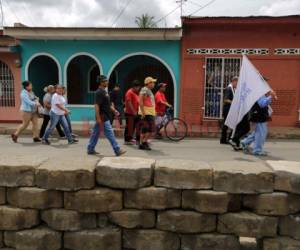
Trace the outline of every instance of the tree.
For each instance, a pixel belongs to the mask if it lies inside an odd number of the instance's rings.
[[[142,14],[142,16],[138,17],[135,18],[135,22],[139,28],[156,28],[157,26],[155,22],[154,23],[154,18],[156,17],[152,16],[151,16],[147,14]]]

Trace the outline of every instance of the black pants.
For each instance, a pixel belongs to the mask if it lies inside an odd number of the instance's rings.
[[[135,131],[136,139],[138,142],[140,138],[139,131],[137,128],[137,126],[139,122],[139,117],[136,115],[129,114],[125,113],[126,125],[124,135],[124,141],[126,142],[130,142],[133,138],[134,133]]]
[[[50,116],[48,115],[43,115],[43,121],[40,131],[40,138],[43,138],[46,129],[50,120]],[[59,123],[56,126],[56,128],[60,137],[64,137],[65,135],[65,134],[62,129]]]
[[[231,130],[227,125],[226,127],[225,122],[226,118],[225,120],[224,118],[222,127],[221,136],[220,143],[226,143],[228,142],[230,138],[232,133],[230,133],[232,132],[228,133],[228,129],[230,132]]]
[[[232,137],[232,141],[236,143],[237,146],[240,146],[240,141],[250,130],[250,124],[248,116],[248,114],[246,114],[238,125],[237,125],[235,133],[233,139]]]

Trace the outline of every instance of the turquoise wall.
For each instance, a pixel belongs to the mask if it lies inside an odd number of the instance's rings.
[[[61,68],[61,75],[62,83],[65,84],[65,64],[72,55],[82,52],[89,53],[96,57],[100,61],[102,68],[102,73],[107,75],[115,63],[123,57],[129,54],[142,52],[149,53],[157,57],[158,57],[168,65],[174,75],[176,81],[177,97],[177,101],[176,105],[178,114],[179,103],[180,77],[180,41],[132,41],[134,40],[122,41],[87,41],[65,40],[61,41],[55,40],[22,40],[21,43],[22,69],[22,79],[25,80],[25,74],[27,62],[34,54],[41,53],[47,53],[53,55],[58,61]],[[84,119],[94,119],[94,115],[92,111],[93,107],[70,107],[72,114],[72,120],[76,121],[80,121]]]

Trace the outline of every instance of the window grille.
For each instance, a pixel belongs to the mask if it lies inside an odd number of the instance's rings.
[[[14,107],[15,105],[15,96],[14,79],[11,71],[7,64],[3,63],[5,62],[0,61],[0,106],[3,107]]]
[[[222,119],[223,98],[223,94],[224,90],[230,82],[232,77],[240,75],[239,74],[241,63],[241,58],[206,58],[205,87],[205,92],[204,90],[205,96],[205,108],[204,117],[212,119]]]

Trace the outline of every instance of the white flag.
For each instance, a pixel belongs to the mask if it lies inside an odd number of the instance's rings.
[[[263,78],[259,72],[249,60],[246,55],[243,55],[243,59],[236,91],[225,123],[226,125],[235,131],[235,129],[238,124],[243,118],[250,110],[257,100],[271,90],[268,84]]]

